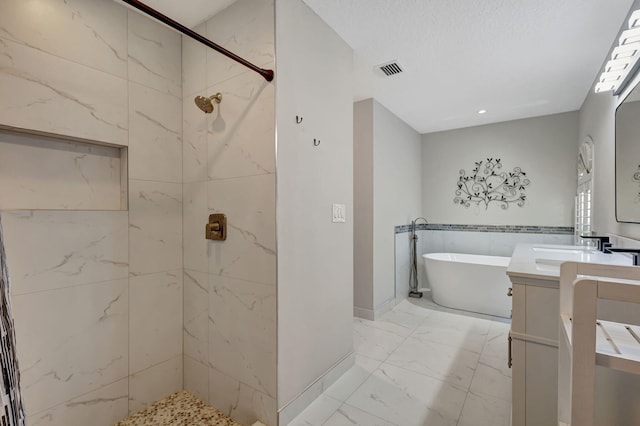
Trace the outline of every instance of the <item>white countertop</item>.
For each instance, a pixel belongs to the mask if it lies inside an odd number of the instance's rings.
[[[521,243],[516,246],[507,269],[507,274],[511,277],[520,277],[538,279],[559,279],[560,271],[560,264],[565,261],[569,261],[604,264],[632,265],[632,260],[630,256],[619,253],[607,254],[582,246],[539,244],[529,244]]]

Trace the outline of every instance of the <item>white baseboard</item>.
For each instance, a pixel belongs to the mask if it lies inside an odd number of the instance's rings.
[[[280,425],[287,425],[319,396],[326,389],[330,386],[355,364],[355,354],[352,352],[346,356],[327,371],[313,383],[309,386],[300,394],[279,410],[278,416]]]
[[[396,299],[391,299],[378,308],[374,310],[354,306],[354,317],[365,319],[371,321],[378,319],[384,314],[392,309],[400,301]]]
[[[374,320],[379,318],[384,314],[392,309],[397,303],[396,299],[394,298],[386,302],[381,306],[375,310],[374,315]]]
[[[375,313],[373,310],[364,308],[356,307],[354,305],[354,309],[353,314],[355,317],[364,319],[372,321],[375,319]]]

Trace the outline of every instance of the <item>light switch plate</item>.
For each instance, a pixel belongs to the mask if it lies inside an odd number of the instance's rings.
[[[333,204],[333,210],[332,221],[335,223],[345,223],[346,221],[346,206],[343,204]]]

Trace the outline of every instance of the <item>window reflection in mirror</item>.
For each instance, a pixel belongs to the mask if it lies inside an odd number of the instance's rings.
[[[640,89],[637,85],[617,108],[615,120],[615,144],[616,170],[615,174],[616,206],[616,218],[618,222],[625,222],[640,223]]]
[[[574,225],[575,233],[575,244],[580,245],[591,245],[593,241],[581,238],[581,235],[587,235],[592,233],[593,189],[593,166],[594,162],[593,149],[594,144],[590,136],[586,136],[579,149],[577,165],[578,177],[575,210],[575,221]]]

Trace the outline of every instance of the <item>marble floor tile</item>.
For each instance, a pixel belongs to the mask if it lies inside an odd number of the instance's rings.
[[[386,361],[386,363],[445,381],[462,388],[466,391],[470,386],[479,358],[479,354],[463,349],[431,342],[425,342],[416,338],[410,337],[395,350]]]
[[[504,400],[510,402],[512,397],[511,376],[511,369],[508,368],[506,359],[497,358],[483,354],[480,358],[478,365],[469,389],[473,393],[486,395]]]
[[[349,369],[346,373],[339,378],[335,383],[325,390],[325,394],[337,400],[344,401],[361,385],[362,385],[371,374],[382,362],[362,355],[356,355],[355,365]]]
[[[382,361],[386,359],[392,351],[396,349],[404,340],[403,337],[391,332],[370,326],[367,321],[356,320],[354,324],[354,345],[356,353],[375,359]]]
[[[426,343],[437,343],[474,352],[479,353],[483,350],[490,326],[490,322],[488,321],[464,317],[457,319],[451,314],[440,312],[434,312],[412,333],[411,337],[418,339]]]
[[[462,426],[500,426],[509,424],[511,406],[511,372],[506,365],[506,341],[510,327],[509,320],[455,310],[435,305],[428,295],[422,298],[402,301],[376,321],[354,318],[355,365],[322,393],[318,403],[303,416],[297,417],[290,425],[357,426],[437,426],[441,425]],[[343,402],[337,409],[334,401]]]
[[[434,311],[428,308],[436,305],[429,299],[425,298],[419,299],[405,299],[398,303],[393,309],[392,311],[409,313],[415,315],[425,317],[429,316]]]
[[[302,412],[290,422],[287,426],[321,426],[335,413],[342,404],[341,402],[325,395],[321,395]]]
[[[400,335],[408,336],[414,330],[424,321],[426,317],[394,309],[384,314],[377,320],[372,322],[372,326],[396,332]],[[393,327],[393,329],[389,329],[386,327]]]
[[[356,425],[379,426],[401,426],[394,423],[392,423],[347,404],[343,404],[322,426],[352,426]]]
[[[488,396],[469,392],[462,411],[458,424],[458,426],[509,426],[511,413],[511,404],[506,401]]]
[[[448,425],[455,426],[462,409],[466,394],[464,390],[434,378],[387,364],[382,364],[367,380],[346,402],[346,403],[390,422],[405,426],[433,426]]]
[[[374,328],[386,331],[394,334],[400,336],[405,337],[409,335],[412,330],[403,326],[382,318],[373,321],[361,318],[354,318],[354,325],[359,324],[363,326],[368,327]]]
[[[507,324],[499,322],[492,322],[485,344],[481,354],[491,357],[503,359],[508,359],[508,336],[510,328],[510,324]]]

